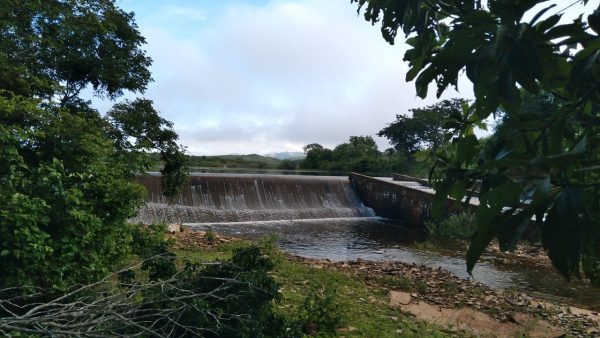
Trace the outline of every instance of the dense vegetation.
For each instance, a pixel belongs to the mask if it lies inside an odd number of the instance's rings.
[[[396,172],[415,173],[419,175],[418,170],[420,167],[411,156],[404,154],[397,153],[392,149],[383,153],[379,151],[375,142],[371,136],[350,136],[349,142],[338,145],[332,150],[315,143],[307,145],[303,148],[307,156],[299,164],[300,169],[311,169],[338,172],[357,172],[377,174]]]
[[[270,157],[253,154],[248,155],[229,155],[207,156],[201,156],[187,155],[187,163],[189,167],[204,167],[227,168],[245,168],[268,169],[279,169],[283,160]]]
[[[88,85],[99,95],[115,99],[125,91],[143,92],[151,78],[147,68],[150,62],[141,48],[144,40],[137,31],[132,15],[117,9],[111,1],[85,1],[17,2],[9,1],[0,3],[0,112],[0,270],[0,287],[15,286],[63,289],[72,284],[92,282],[108,273],[128,252],[131,238],[126,222],[141,201],[142,190],[132,183],[133,176],[151,166],[143,154],[155,150],[163,162],[163,170],[166,193],[174,194],[182,179],[182,153],[170,123],[159,117],[150,100],[140,99],[116,104],[104,118],[78,95]]]
[[[502,249],[512,249],[535,215],[535,225],[542,231],[542,242],[554,266],[566,277],[583,273],[600,285],[600,121],[600,38],[600,7],[586,18],[580,16],[562,21],[567,6],[563,3],[538,0],[524,1],[476,1],[440,0],[422,1],[352,0],[364,14],[364,18],[373,24],[380,23],[384,39],[393,45],[399,31],[404,34],[410,47],[403,58],[411,65],[405,79],[415,82],[418,95],[426,98],[430,83],[436,82],[438,98],[449,86],[457,86],[460,74],[465,74],[473,85],[475,100],[460,116],[451,117],[447,125],[457,135],[450,145],[435,152],[435,166],[431,178],[437,193],[437,214],[441,214],[441,203],[448,195],[459,198],[467,193],[467,189],[481,181],[481,203],[476,212],[477,231],[473,238],[467,257],[469,272],[492,239],[497,238]],[[504,116],[504,127],[496,129],[490,139],[483,143],[474,133],[474,127],[502,109]],[[555,104],[555,109],[532,111],[527,107],[524,98],[546,92]],[[570,10],[582,10],[588,0],[569,4]]]
[[[165,195],[174,195],[185,178],[184,167],[185,158],[171,123],[160,117],[150,101],[142,98],[116,103],[104,117],[79,95],[84,88],[92,88],[95,94],[115,100],[125,92],[142,93],[151,79],[148,67],[151,61],[142,49],[144,39],[137,30],[133,15],[117,8],[113,1],[87,0],[82,1],[61,0],[38,2],[5,1],[0,3],[0,155],[0,329],[1,335],[122,336],[184,336],[193,334],[207,336],[282,336],[282,323],[272,312],[272,301],[278,297],[277,285],[269,274],[273,266],[257,247],[239,248],[230,259],[219,264],[178,263],[160,226],[143,227],[126,223],[142,200],[142,188],[133,182],[135,175],[154,167],[159,159]]]
[[[396,120],[389,124],[378,133],[378,136],[387,137],[394,150],[400,154],[411,155],[423,150],[433,151],[449,143],[452,132],[444,127],[449,118],[454,117],[461,116],[463,109],[469,103],[465,100],[459,99],[453,99],[451,100],[445,100],[433,105],[421,108],[414,108],[409,110],[411,114],[410,116],[402,114],[396,115]]]

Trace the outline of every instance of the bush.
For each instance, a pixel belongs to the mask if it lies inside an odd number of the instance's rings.
[[[340,306],[337,299],[335,287],[331,284],[323,286],[312,284],[309,293],[305,298],[299,311],[299,321],[303,328],[305,333],[311,335],[318,332],[329,334],[334,334],[336,329],[340,326],[342,319]]]
[[[202,300],[191,300],[193,306],[179,315],[179,325],[202,328],[205,332],[205,337],[280,337],[285,335],[285,323],[283,319],[275,315],[273,311],[273,302],[280,299],[279,286],[269,274],[274,265],[270,258],[264,254],[259,246],[252,245],[235,249],[230,260],[215,264],[186,264],[182,272],[178,277],[180,281],[180,286],[172,290],[177,293],[181,289],[197,294],[211,294]],[[171,336],[180,336],[185,335],[186,331],[179,327],[174,325],[165,319],[166,332],[173,332]],[[168,299],[176,297],[163,289],[157,290],[156,297]],[[174,307],[180,306],[179,302],[171,302],[170,305]]]
[[[142,189],[126,178],[124,166],[110,160],[112,143],[104,137],[102,118],[84,117],[62,108],[38,110],[36,101],[13,96],[9,98],[0,98],[0,192],[0,281],[0,286],[25,286],[62,289],[71,284],[95,281],[108,273],[114,265],[127,253],[130,240],[129,228],[125,224],[126,220],[134,214],[135,208],[141,201]]]
[[[434,221],[429,221],[425,223],[425,230],[429,235],[462,239],[467,239],[471,238],[477,229],[475,215],[469,212],[462,212],[464,213],[454,214],[443,220],[438,222]]]
[[[235,249],[231,259],[225,261],[201,264],[185,264],[171,275],[160,280],[147,281],[138,264],[82,288],[72,288],[57,301],[57,294],[49,294],[42,303],[38,294],[33,303],[31,295],[10,295],[11,301],[6,304],[11,312],[0,313],[0,332],[10,331],[43,335],[64,335],[79,336],[92,334],[100,336],[166,336],[177,337],[192,336],[215,337],[283,337],[298,336],[294,331],[287,331],[285,321],[273,313],[273,303],[279,299],[278,285],[270,275],[273,263],[258,246],[251,245]],[[159,234],[152,229],[140,228],[141,243],[146,242],[158,248],[164,239],[156,241]],[[5,290],[0,290],[0,299],[7,299]],[[14,307],[15,299],[23,307]]]
[[[203,240],[210,244],[211,244],[217,241],[217,237],[215,233],[210,229],[208,230],[207,230],[203,237]]]
[[[132,240],[131,249],[132,253],[140,257],[143,261],[141,268],[148,273],[148,278],[152,281],[167,279],[176,273],[176,266],[175,262],[176,256],[171,250],[172,240],[166,239],[167,227],[165,224],[155,224],[145,227],[141,225],[132,226]]]

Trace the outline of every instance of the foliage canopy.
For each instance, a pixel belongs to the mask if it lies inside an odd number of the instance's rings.
[[[542,241],[554,266],[565,276],[578,275],[583,272],[600,284],[600,165],[600,58],[600,9],[585,18],[581,15],[569,21],[563,17],[566,4],[555,1],[530,0],[526,1],[433,0],[423,1],[352,0],[364,14],[364,18],[373,24],[380,23],[384,39],[393,44],[399,31],[405,35],[409,48],[404,57],[410,66],[405,79],[415,82],[419,97],[427,97],[429,84],[436,82],[438,98],[449,86],[457,86],[459,76],[464,73],[474,86],[475,102],[460,117],[452,120],[457,136],[450,146],[436,153],[436,167],[431,178],[436,189],[438,202],[449,196],[461,199],[468,188],[481,180],[480,204],[476,213],[478,230],[474,236],[467,257],[468,271],[472,270],[483,250],[493,238],[498,238],[501,248],[511,249],[530,221],[542,229]],[[496,131],[489,143],[484,145],[473,133],[473,126],[499,110],[503,111],[510,126]],[[542,90],[557,100],[556,109],[532,112],[522,100],[527,95],[538,95]],[[582,13],[588,0],[572,3]]]
[[[451,100],[446,100],[426,107],[409,109],[413,116],[400,115],[396,115],[396,120],[378,132],[378,136],[387,138],[396,151],[405,154],[413,154],[420,150],[429,149],[435,150],[443,144],[449,141],[452,133],[443,128],[447,120],[452,117],[460,117],[464,107],[469,104],[466,100],[458,99]]]
[[[182,181],[183,154],[170,122],[160,118],[151,101],[142,99],[117,104],[105,117],[78,96],[81,90],[91,85],[96,94],[115,99],[125,91],[143,92],[150,80],[150,60],[141,48],[144,40],[138,31],[132,15],[116,8],[114,1],[94,0],[59,0],[55,1],[3,1],[0,5],[0,135],[0,271],[0,285],[63,289],[69,285],[93,281],[106,274],[128,251],[131,234],[126,222],[141,201],[142,191],[132,180],[134,175],[148,169],[150,164],[142,154],[152,151],[160,152],[164,165],[163,171],[168,194],[176,192],[175,186]]]
[[[306,157],[300,163],[300,167],[304,169],[315,169],[331,171],[348,171],[378,173],[393,171],[401,171],[405,172],[413,169],[412,162],[410,158],[401,154],[385,153],[383,154],[379,151],[375,142],[371,136],[351,136],[347,142],[338,145],[332,150],[315,143],[304,146]]]

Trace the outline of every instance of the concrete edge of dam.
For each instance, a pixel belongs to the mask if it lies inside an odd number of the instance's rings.
[[[348,175],[358,195],[362,202],[368,207],[372,208],[378,216],[402,221],[406,226],[421,228],[427,220],[432,219],[433,203],[435,195],[435,191],[429,186],[426,180],[418,179],[403,175],[395,174],[393,178],[388,178],[372,177],[353,172]],[[459,212],[463,210],[463,206],[458,201],[454,200],[448,199],[444,207],[444,212],[449,214]]]

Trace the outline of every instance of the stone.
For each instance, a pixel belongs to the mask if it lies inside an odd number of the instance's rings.
[[[175,223],[172,223],[168,224],[168,232],[171,233],[176,233],[181,231],[181,224]]]
[[[571,306],[567,308],[567,312],[573,315],[587,318],[588,319],[594,323],[596,327],[600,327],[600,315],[596,312]]]
[[[544,321],[533,318],[523,314],[514,314],[513,319],[516,323],[502,323],[493,319],[488,315],[482,312],[468,308],[452,309],[442,307],[428,304],[424,302],[415,302],[405,305],[400,305],[400,310],[407,312],[415,316],[416,318],[451,328],[469,331],[477,335],[500,337],[512,337],[524,335],[531,337],[558,337],[564,334],[562,331],[556,329]]]
[[[406,305],[411,303],[412,298],[411,294],[405,292],[395,291],[389,291],[388,297],[389,299],[388,303],[391,307],[392,306]]]

